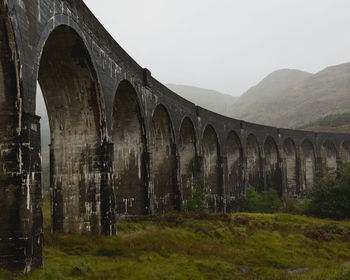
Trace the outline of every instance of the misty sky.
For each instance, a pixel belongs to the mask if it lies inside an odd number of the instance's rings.
[[[293,68],[315,73],[330,65],[350,62],[350,0],[199,0],[83,0],[119,44],[142,66],[150,69],[154,77],[164,83],[184,84],[219,90],[225,93],[239,95],[258,82],[272,71],[283,68]]]

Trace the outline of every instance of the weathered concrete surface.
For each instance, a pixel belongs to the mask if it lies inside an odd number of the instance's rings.
[[[261,161],[260,150],[258,142],[256,137],[252,134],[250,134],[247,139],[246,149],[247,171],[247,179],[248,185],[250,185],[260,192],[264,190],[264,185],[261,176]]]
[[[249,184],[260,191],[273,187],[282,195],[302,196],[312,187],[316,170],[326,172],[326,167],[335,168],[337,159],[350,160],[350,136],[345,134],[316,133],[268,127],[228,118],[204,109],[178,96],[153,78],[150,71],[139,66],[114,40],[96,19],[82,1],[70,0],[0,0],[0,213],[0,264],[16,269],[28,270],[42,265],[42,234],[40,138],[40,119],[35,114],[36,87],[39,80],[45,99],[51,127],[51,157],[52,221],[54,230],[87,234],[115,234],[117,216],[171,211],[180,209],[181,202],[188,199],[189,181],[198,174],[204,177],[207,188],[207,206],[211,212],[230,211],[229,205],[232,200],[245,194]]]
[[[302,186],[301,192],[304,193],[312,188],[313,183],[314,183],[316,168],[316,161],[314,147],[312,143],[308,140],[304,140],[301,145],[300,149],[301,167],[301,177],[302,181],[301,188]]]
[[[324,142],[321,148],[322,166],[322,171],[325,173],[329,172],[331,173],[335,171],[337,167],[337,151],[333,143],[328,140]]]
[[[197,165],[197,154],[198,156],[196,141],[195,129],[191,120],[187,116],[181,124],[179,144],[178,148],[179,152],[180,167],[181,185],[181,196],[182,203],[186,202],[191,198],[192,184],[196,178],[196,177],[201,175]]]
[[[204,176],[204,180],[206,191],[206,195],[207,205],[208,209],[212,212],[216,212],[220,210],[222,195],[221,185],[220,178],[221,172],[219,158],[220,153],[219,150],[219,145],[216,133],[212,126],[208,125],[206,128],[203,135],[203,160]]]
[[[292,139],[288,138],[283,143],[283,151],[282,155],[283,169],[283,174],[284,174],[283,178],[285,187],[286,187],[285,192],[288,196],[292,197],[296,197],[298,195],[298,191],[297,187],[298,185],[297,162],[297,151],[295,145],[295,144]]]
[[[350,143],[349,141],[345,141],[344,144],[343,142],[340,148],[340,156],[342,161],[345,162],[350,162]]]
[[[237,134],[233,132],[230,132],[227,138],[226,143],[227,165],[227,170],[228,176],[226,197],[228,202],[240,197],[244,196],[245,192],[243,182],[244,184],[243,171],[243,155],[242,146],[239,138]]]
[[[50,148],[51,166],[51,175],[53,230],[57,231],[83,233],[91,232],[96,233],[101,233],[100,202],[101,171],[99,167],[101,152],[99,143],[101,138],[100,107],[98,103],[99,93],[98,83],[88,54],[81,39],[70,27],[60,26],[52,32],[45,45],[42,54],[38,78],[47,107],[51,131],[51,144]]]
[[[159,105],[154,112],[152,120],[151,133],[152,137],[151,158],[153,170],[153,182],[154,188],[153,193],[155,212],[162,213],[172,211],[179,207],[179,193],[177,189],[177,179],[175,154],[174,135],[171,122],[168,114],[165,108],[161,105]]]
[[[280,165],[280,160],[279,162],[280,156],[278,150],[277,145],[274,139],[270,136],[266,139],[264,146],[265,168],[265,175],[264,177],[265,181],[265,185],[267,189],[271,188],[275,189],[280,196],[281,196],[283,191],[282,188],[282,181]]]
[[[148,195],[147,191],[145,159],[144,154],[146,150],[145,135],[144,128],[136,93],[130,83],[123,81],[119,85],[115,99],[113,121],[113,128],[112,132],[114,147],[114,181],[116,193],[117,213],[120,215],[138,215],[145,214],[147,210],[147,201]]]

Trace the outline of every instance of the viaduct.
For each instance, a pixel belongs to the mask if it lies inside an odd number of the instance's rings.
[[[350,160],[350,135],[307,132],[264,126],[225,117],[206,110],[180,97],[153,78],[150,71],[141,67],[116,43],[81,0],[0,0],[0,266],[27,271],[43,265],[43,239],[41,167],[40,117],[35,116],[37,81],[42,89],[47,108],[51,131],[50,158],[51,210],[53,231],[83,234],[115,234],[117,217],[121,215],[136,215],[180,210],[182,202],[188,199],[191,178],[200,174],[205,179],[207,206],[210,212],[230,211],[230,202],[245,193],[249,184],[259,191],[269,188],[276,188],[280,195],[301,196],[312,187],[316,172],[336,168],[338,159]]]

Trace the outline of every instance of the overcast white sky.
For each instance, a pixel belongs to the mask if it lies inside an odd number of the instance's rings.
[[[284,68],[293,68],[315,73],[328,66],[350,62],[350,0],[344,0],[145,0],[83,0],[119,44],[142,66],[150,69],[154,77],[164,83],[174,83],[191,85],[218,90],[233,95],[239,95],[258,82],[272,71]]]

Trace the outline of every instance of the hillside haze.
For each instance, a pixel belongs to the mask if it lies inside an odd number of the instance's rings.
[[[232,107],[238,99],[238,97],[226,94],[213,90],[205,89],[192,86],[171,84],[165,85],[170,89],[184,98],[202,107],[212,111],[226,116],[230,116],[230,112]]]
[[[331,114],[342,114],[348,112],[350,107],[350,63],[329,67],[314,75],[296,70],[280,70],[271,74],[256,86],[252,88],[240,97],[231,110],[230,115],[236,118],[267,125],[291,128],[302,126]]]
[[[343,64],[329,67],[315,74],[313,74],[293,69],[286,69],[278,70],[270,74],[256,85],[252,87],[240,97],[236,97],[224,94],[213,90],[209,90],[188,86],[171,84],[167,85],[170,89],[187,99],[205,108],[224,115],[238,119],[265,125],[288,128],[299,128],[317,131],[342,132],[350,132],[350,120],[349,116],[350,108],[350,63]]]

